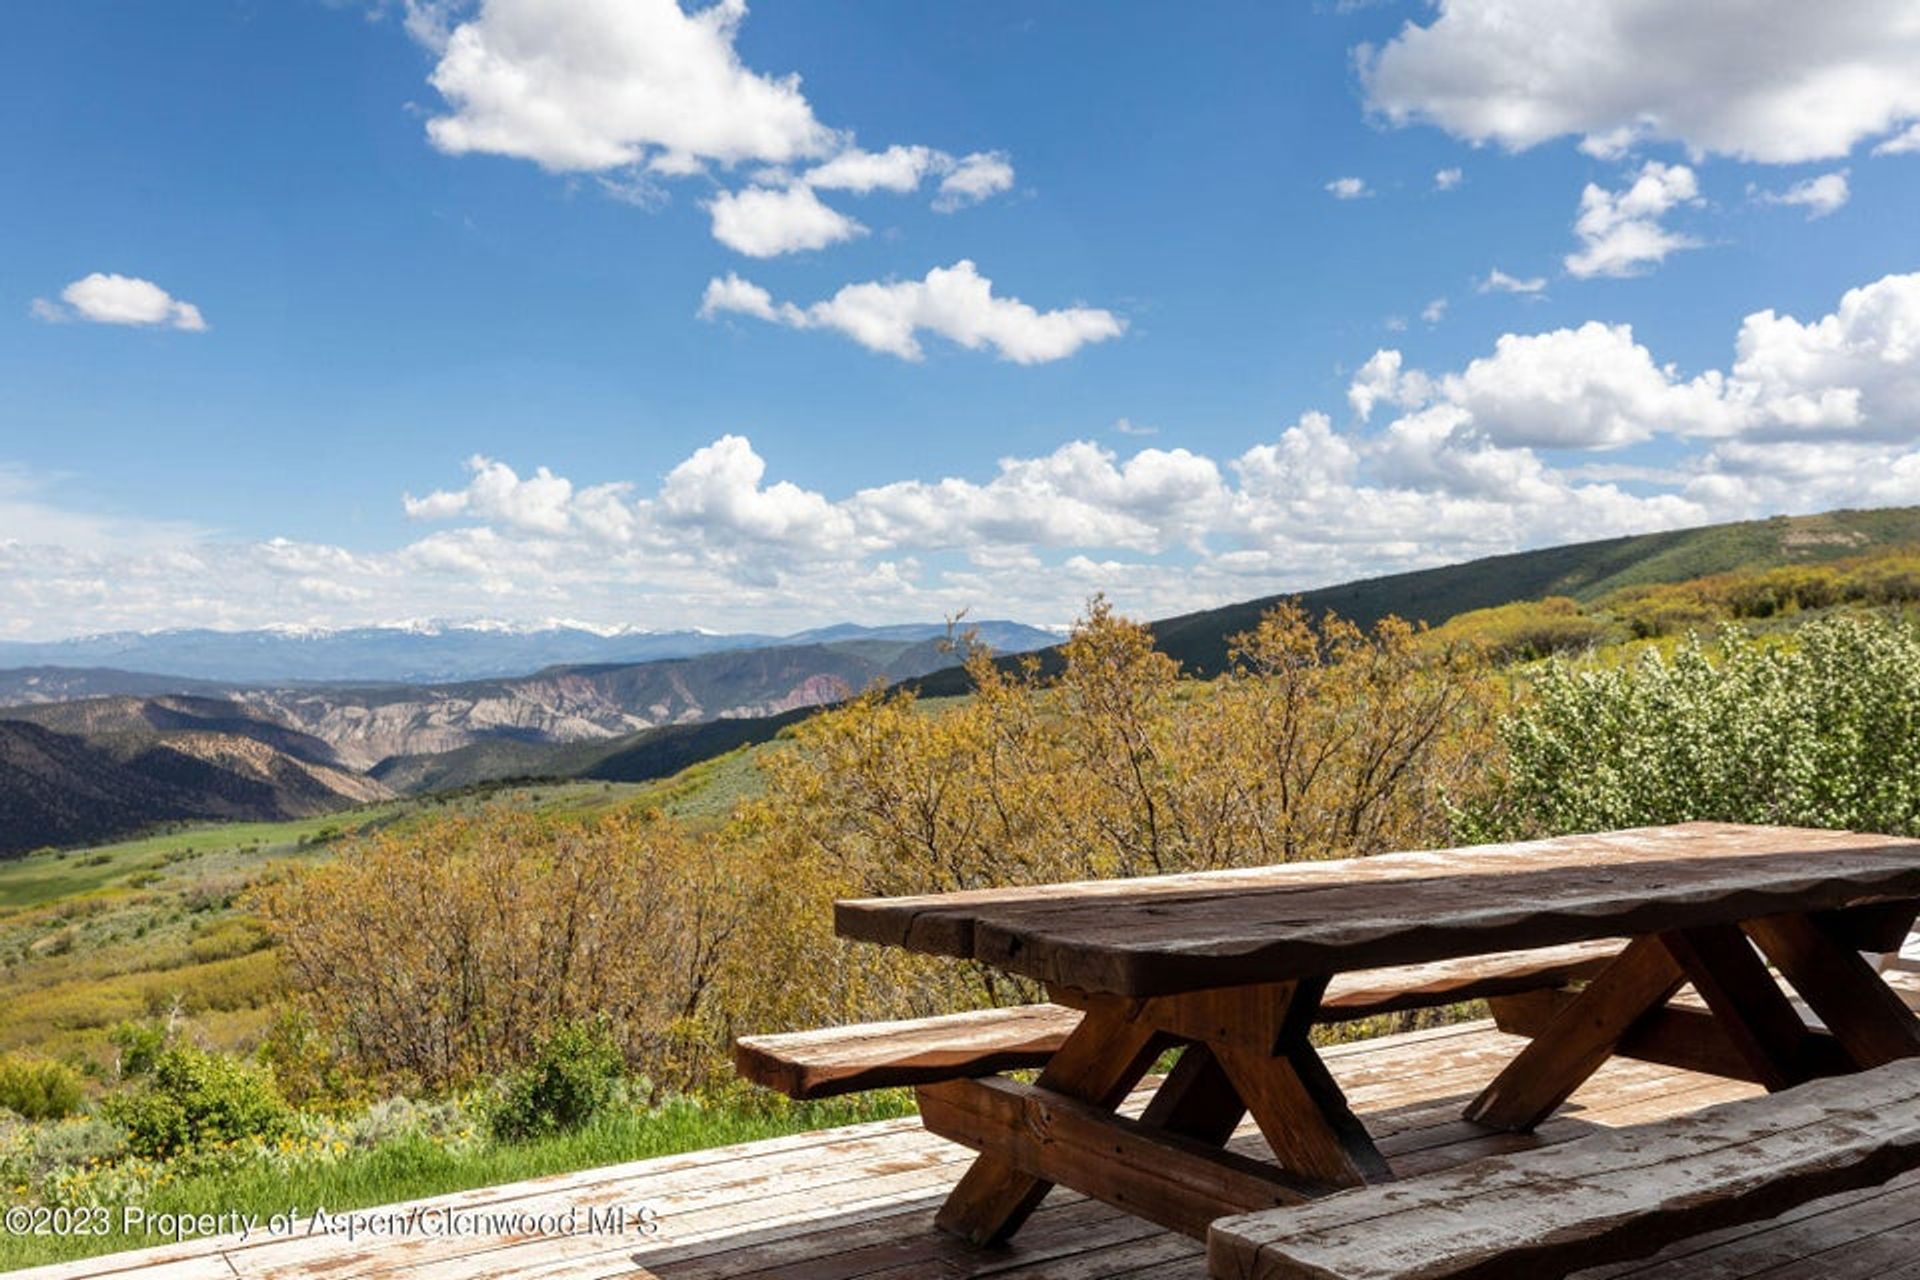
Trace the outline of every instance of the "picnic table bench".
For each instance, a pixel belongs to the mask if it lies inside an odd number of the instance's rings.
[[[1462,1186],[1428,1178],[1400,1185],[1307,1038],[1316,1022],[1486,995],[1500,1024],[1530,1041],[1465,1110],[1470,1119],[1501,1130],[1531,1131],[1613,1055],[1626,1053],[1759,1082],[1780,1095],[1753,1103],[1801,1107],[1837,1124],[1849,1089],[1878,1078],[1866,1075],[1804,1091],[1817,1078],[1889,1067],[1896,1091],[1915,1082],[1904,1060],[1920,1056],[1920,1022],[1860,953],[1896,951],[1920,914],[1920,841],[1851,833],[1699,823],[1531,842],[1154,878],[837,903],[836,927],[843,936],[982,962],[1043,983],[1051,1005],[745,1041],[738,1057],[746,1074],[806,1097],[887,1083],[915,1083],[926,1128],[981,1152],[937,1215],[939,1226],[981,1244],[1009,1237],[1056,1182],[1201,1239],[1218,1222],[1210,1253],[1220,1276],[1517,1275],[1512,1269],[1406,1272],[1297,1266],[1275,1245],[1406,1203],[1447,1204]],[[1717,1214],[1771,1214],[1837,1180],[1886,1177],[1920,1156],[1920,1145],[1872,1129],[1812,1173],[1755,1156],[1747,1180],[1716,1175],[1698,1183],[1696,1201]],[[1593,1149],[1589,1173],[1604,1190],[1556,1197],[1561,1213],[1542,1230],[1566,1258],[1607,1238],[1618,1197],[1607,1152]],[[1633,1139],[1641,1143],[1740,1145],[1727,1134],[1765,1135],[1789,1113],[1752,1109]],[[1125,1097],[1170,1049],[1179,1056],[1138,1119],[1116,1113]],[[1256,1160],[1223,1145],[1249,1112],[1274,1156]],[[1544,1151],[1511,1156],[1506,1180],[1555,1177]],[[1665,1164],[1659,1176],[1680,1184],[1727,1161]],[[1437,1235],[1414,1248],[1444,1262],[1462,1252]],[[993,1073],[1036,1066],[1032,1083]],[[1433,1212],[1406,1221],[1433,1236]],[[1524,1256],[1532,1236],[1497,1244]],[[1784,992],[1774,972],[1803,999],[1810,1018]]]
[[[1045,1065],[1083,1018],[1080,1009],[1043,1003],[738,1039],[734,1046],[735,1066],[742,1077],[802,1101],[888,1087],[913,1086]],[[1318,1010],[1319,1022],[1342,1022],[1496,996],[1553,992],[1598,972],[1619,952],[1619,944],[1603,941],[1435,964],[1340,975],[1332,980]]]
[[[1297,1207],[1215,1221],[1208,1235],[1209,1270],[1224,1280],[1489,1280],[1503,1276],[1554,1277],[1595,1265],[1644,1257],[1675,1240],[1781,1213],[1814,1199],[1886,1181],[1920,1164],[1920,1061],[1905,1060],[1858,1075],[1829,1079],[1652,1123],[1607,1130],[1549,1148],[1487,1159],[1403,1183],[1347,1191]]]

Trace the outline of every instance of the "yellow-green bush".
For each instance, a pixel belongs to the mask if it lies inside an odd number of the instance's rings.
[[[494,810],[475,818],[453,817],[425,823],[401,835],[381,834],[349,846],[335,860],[262,887],[254,900],[278,942],[276,954],[315,1024],[372,1072],[439,1088],[497,1074],[531,1059],[547,1029],[564,1020],[608,1016],[630,1061],[658,1077],[701,1065],[669,1062],[669,1029],[676,1019],[698,1015],[758,874],[734,843],[700,838],[670,820],[616,812],[585,822],[562,821],[520,811]]]
[[[1538,600],[1518,602],[1459,614],[1431,633],[1434,642],[1469,645],[1494,662],[1530,661],[1557,654],[1583,651],[1609,638],[1610,629],[1605,620],[1588,615],[1577,601],[1561,595]]]
[[[1607,596],[1595,607],[1615,610],[1638,637],[1653,637],[1707,629],[1720,620],[1768,619],[1843,605],[1904,605],[1920,601],[1920,550],[1899,546],[1860,556],[1824,562],[1717,574],[1679,583],[1633,588]]]
[[[231,1056],[209,1052],[187,1044],[176,1044],[160,1052],[139,1088],[110,1097],[105,1104],[106,1115],[126,1131],[128,1149],[137,1155],[162,1158],[209,1145],[278,1135],[289,1129],[294,1117],[266,1071]]]
[[[59,1119],[76,1113],[81,1107],[84,1096],[83,1082],[77,1072],[62,1063],[0,1055],[0,1111],[10,1111],[28,1120]]]

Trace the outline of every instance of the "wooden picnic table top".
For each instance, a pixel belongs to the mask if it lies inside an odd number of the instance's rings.
[[[1061,987],[1122,996],[1144,997],[1467,957],[1492,952],[1646,934],[1768,916],[1920,900],[1920,840],[1837,831],[1711,823],[1690,823],[1536,841],[1200,873],[837,903],[836,928],[841,936],[980,961]]]

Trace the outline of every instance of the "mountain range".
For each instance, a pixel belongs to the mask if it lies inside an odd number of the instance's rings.
[[[0,856],[47,844],[85,843],[177,818],[284,817],[502,779],[564,777],[635,781],[664,776],[737,747],[770,739],[787,725],[870,684],[907,684],[928,695],[959,695],[969,688],[942,625],[884,628],[834,627],[773,643],[736,635],[729,647],[670,659],[552,665],[525,675],[446,681],[246,682],[204,654],[179,664],[217,674],[211,678],[44,664],[0,673],[0,705]],[[1920,507],[1762,520],[1569,545],[1330,586],[1294,596],[1313,614],[1333,610],[1366,626],[1390,613],[1436,624],[1470,610],[1553,594],[1591,600],[1623,587],[1676,582],[1730,570],[1834,559],[1886,546],[1920,544]],[[1195,675],[1221,671],[1233,636],[1250,629],[1280,595],[1150,623],[1159,646]],[[1039,651],[1043,670],[1058,665],[1053,632],[994,622],[979,629],[997,652]],[[500,661],[508,650],[487,648],[503,632],[472,630],[461,662]],[[360,644],[398,643],[388,628],[374,638],[335,632],[334,662]],[[512,642],[577,643],[581,633],[540,631],[511,637]],[[266,647],[295,642],[282,633],[247,633]],[[185,645],[188,632],[157,633],[156,644]],[[216,633],[218,646],[242,644],[235,633]]]
[[[252,687],[97,668],[35,667],[0,673],[0,720],[0,855],[51,844],[82,843],[180,817],[268,819],[299,816],[411,792],[512,776],[594,772],[595,777],[656,776],[750,739],[780,717],[844,699],[862,688],[919,677],[961,660],[943,626],[825,628],[809,642],[738,648],[676,659],[553,667],[518,677],[447,683],[279,684]],[[1029,648],[1053,634],[998,622],[977,632]]]
[[[717,633],[694,630],[595,629],[563,622],[529,626],[484,621],[412,622],[353,628],[280,627],[248,630],[181,629],[109,633],[43,642],[0,641],[0,668],[95,669],[175,678],[166,688],[93,687],[91,693],[196,692],[197,681],[239,686],[320,682],[436,683],[513,676],[561,665],[640,663],[736,650],[860,640],[917,642],[942,638],[948,629],[943,623],[868,627],[840,624],[783,636]],[[1058,634],[1014,622],[998,620],[964,624],[999,652],[1020,652],[1056,643]]]

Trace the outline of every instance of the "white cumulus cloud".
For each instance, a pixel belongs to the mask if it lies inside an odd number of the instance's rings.
[[[1663,226],[1659,219],[1678,206],[1699,203],[1696,175],[1690,167],[1647,161],[1628,186],[1614,192],[1590,183],[1584,188],[1574,229],[1582,247],[1564,259],[1566,271],[1577,277],[1635,275],[1660,262],[1675,251],[1696,247],[1701,242]]]
[[[204,332],[208,327],[197,305],[173,297],[167,290],[148,280],[112,273],[95,272],[70,283],[60,292],[61,303],[37,297],[29,309],[36,319],[56,323],[70,320],[140,327],[160,327],[192,332]]]
[[[427,123],[433,144],[452,154],[482,152],[526,159],[556,171],[603,170],[647,163],[666,172],[682,172],[709,161],[730,165],[745,161],[781,164],[825,154],[834,148],[835,134],[816,119],[796,75],[766,76],[744,67],[733,42],[747,10],[744,0],[723,0],[689,12],[676,0],[484,0],[477,12],[451,29],[430,80],[452,109]]]
[[[1762,193],[1760,197],[1764,202],[1806,208],[1809,221],[1828,216],[1846,204],[1851,196],[1847,170],[1842,170],[1813,177],[1794,184],[1783,191]]]
[[[911,193],[931,175],[941,177],[933,208],[948,213],[1012,187],[1015,172],[1005,152],[975,152],[961,157],[917,143],[868,152],[850,132],[819,121],[796,73],[767,74],[745,66],[735,43],[748,9],[745,0],[720,0],[688,8],[678,0],[404,0],[407,30],[439,58],[429,79],[448,107],[426,124],[431,143],[449,154],[487,153],[527,160],[553,172],[592,172],[609,195],[643,207],[658,207],[672,178],[752,164],[755,185],[711,200],[714,234],[727,246],[754,257],[821,247],[859,235],[859,223],[819,201],[816,191]]]
[[[991,348],[1003,358],[1018,363],[1042,363],[1065,358],[1086,345],[1118,337],[1126,328],[1124,320],[1108,310],[1078,306],[1041,311],[1016,298],[994,295],[991,281],[964,258],[950,267],[931,269],[923,280],[872,282],[845,285],[830,298],[804,307],[789,302],[775,303],[768,291],[733,274],[709,281],[699,314],[708,320],[730,311],[799,329],[823,328],[838,331],[871,350],[914,361],[924,358],[918,335],[932,332],[971,350]]]
[[[808,185],[796,185],[784,188],[749,187],[738,192],[724,192],[708,203],[714,238],[735,251],[751,257],[763,258],[792,252],[817,249],[864,235],[867,229],[857,221],[823,204]]]
[[[1325,184],[1325,190],[1341,201],[1363,198],[1374,194],[1362,178],[1350,176],[1342,176],[1334,179]]]
[[[1920,11],[1908,0],[1851,0],[1833,5],[1791,0],[1744,0],[1732,5],[1680,0],[1440,0],[1430,22],[1409,21],[1383,47],[1358,49],[1357,58],[1368,106],[1392,123],[1430,122],[1463,139],[1519,150],[1571,134],[1597,154],[1615,154],[1641,140],[1677,142],[1697,155],[1716,154],[1775,164],[1842,157],[1864,139],[1880,137],[1920,120]]]
[[[1657,366],[1649,350],[1635,341],[1630,327],[1590,321],[1576,328],[1529,335],[1503,334],[1492,355],[1477,358],[1441,383],[1445,401],[1469,414],[1475,431],[1501,446],[1607,449],[1647,439],[1657,433],[1714,434],[1726,429],[1732,416],[1723,399],[1723,384],[1716,374],[1682,382],[1671,367]]]
[[[0,575],[9,587],[0,636],[154,626],[367,622],[426,614],[577,618],[604,624],[792,629],[849,616],[874,621],[936,618],[970,606],[1037,621],[1062,621],[1095,589],[1144,617],[1527,547],[1777,513],[1920,502],[1920,273],[1886,276],[1847,291],[1822,315],[1754,311],[1731,334],[1725,366],[1684,373],[1624,326],[1597,322],[1503,337],[1477,356],[1446,369],[1414,369],[1399,350],[1376,351],[1356,373],[1348,396],[1358,418],[1344,429],[1312,409],[1287,424],[1249,424],[1244,442],[1225,450],[1105,446],[1081,439],[1005,457],[977,473],[916,474],[909,461],[894,478],[835,494],[784,479],[744,435],[724,434],[661,468],[665,477],[648,485],[601,477],[582,482],[539,466],[476,456],[460,484],[404,500],[423,535],[381,551],[289,540],[225,541],[204,530],[116,520],[74,511],[49,484],[0,465]],[[741,281],[729,300],[780,317],[785,306]]]
[[[951,167],[951,157],[925,146],[895,145],[882,152],[871,152],[853,147],[810,169],[803,175],[806,184],[817,189],[845,190],[861,195],[878,190],[901,194],[914,191],[930,171]]]
[[[1382,402],[1409,407],[1425,403],[1432,396],[1432,387],[1425,374],[1403,368],[1403,355],[1398,350],[1382,349],[1375,352],[1358,370],[1348,389],[1348,400],[1356,416],[1362,420],[1369,419],[1376,405]]]
[[[1431,431],[1444,422],[1449,439],[1477,439],[1502,448],[1616,449],[1656,438],[1738,440],[1745,448],[1762,444],[1854,441],[1876,446],[1912,440],[1920,420],[1920,273],[1889,276],[1846,292],[1833,312],[1808,322],[1767,309],[1745,317],[1733,342],[1735,358],[1727,370],[1710,369],[1690,378],[1655,357],[1626,324],[1589,323],[1540,333],[1502,335],[1491,354],[1473,359],[1460,371],[1434,376],[1406,367],[1399,351],[1378,351],[1355,376],[1347,395],[1363,419],[1383,400],[1425,413],[1419,428]]]
[[[1773,438],[1801,435],[1815,440],[1850,435],[1887,441],[1912,440],[1920,431],[1920,273],[1890,276],[1845,292],[1834,312],[1807,323],[1769,309],[1746,316],[1739,331],[1732,376],[1739,395],[1755,416],[1749,432]]]
[[[1016,174],[1008,157],[1003,152],[975,152],[952,163],[943,176],[933,207],[938,212],[952,212],[1012,188]]]
[[[660,519],[671,526],[696,528],[704,538],[724,543],[783,544],[820,553],[843,552],[852,534],[852,518],[821,495],[785,481],[764,485],[765,463],[745,437],[728,435],[697,450],[668,473],[655,504]]]

